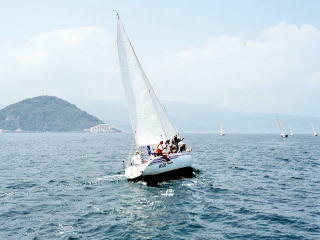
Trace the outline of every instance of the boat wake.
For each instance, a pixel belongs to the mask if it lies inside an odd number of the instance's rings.
[[[115,175],[111,175],[99,177],[93,179],[89,181],[85,181],[84,184],[85,185],[94,185],[98,184],[102,182],[117,182],[121,181],[126,180],[126,178],[124,174],[113,174]]]

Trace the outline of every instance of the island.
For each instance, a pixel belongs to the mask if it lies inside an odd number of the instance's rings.
[[[55,96],[39,96],[37,97],[29,98],[10,105],[0,110],[0,132],[78,132],[82,132],[93,127],[105,124],[103,121],[95,117],[80,109],[75,105]],[[110,132],[118,132],[119,130],[113,127],[110,127]]]

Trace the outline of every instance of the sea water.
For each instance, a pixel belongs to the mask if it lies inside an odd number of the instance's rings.
[[[11,133],[0,135],[0,239],[320,239],[320,138],[309,135],[297,135],[284,139],[276,135],[228,135],[223,137],[213,134],[189,134],[184,137],[193,150],[195,173],[194,177],[160,183],[158,186],[149,186],[143,182],[128,182],[123,174],[123,160],[127,159],[134,148],[131,135],[126,133],[108,134],[62,133]]]

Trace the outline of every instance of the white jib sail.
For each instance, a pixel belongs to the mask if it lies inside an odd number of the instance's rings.
[[[136,55],[119,16],[118,14],[117,33],[117,42],[120,68],[129,110],[129,114],[134,134],[137,147],[155,144],[159,143],[160,140],[172,139],[177,132],[175,128],[170,121],[165,111],[155,93]]]

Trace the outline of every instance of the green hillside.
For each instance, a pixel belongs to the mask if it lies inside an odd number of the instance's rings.
[[[81,110],[74,105],[66,101],[53,96],[40,96],[38,97],[30,98],[8,106],[0,110],[0,129],[13,130],[19,128],[25,131],[51,131],[55,132],[76,131],[83,131],[83,129],[92,127],[103,122],[101,120]]]

